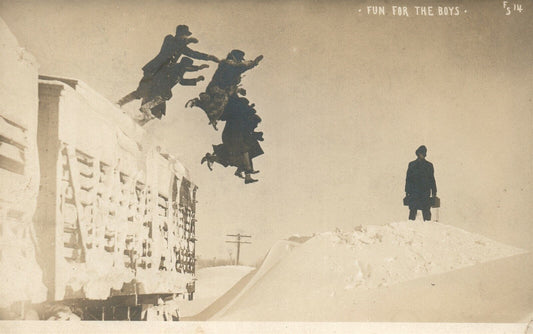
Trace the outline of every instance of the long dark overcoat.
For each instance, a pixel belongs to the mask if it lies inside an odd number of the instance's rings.
[[[409,207],[412,209],[422,209],[430,206],[430,197],[431,195],[435,196],[437,191],[436,183],[434,175],[434,168],[432,163],[426,160],[418,159],[409,163],[406,178],[405,191],[409,199]]]

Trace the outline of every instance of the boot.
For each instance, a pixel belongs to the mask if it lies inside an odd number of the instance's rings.
[[[242,170],[239,168],[235,171],[234,175],[242,179],[246,178],[242,175]]]
[[[249,173],[245,173],[245,184],[254,183],[254,182],[258,182],[258,180],[254,179],[252,179]]]
[[[207,162],[207,166],[212,172],[212,166],[215,159],[214,155],[210,154],[211,153],[206,153],[206,154],[201,160],[201,164],[204,164],[202,163]]]

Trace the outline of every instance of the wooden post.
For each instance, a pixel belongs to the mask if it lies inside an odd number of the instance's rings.
[[[74,147],[68,146],[66,147],[70,174],[70,176],[72,183],[74,200],[77,213],[77,220],[80,237],[80,241],[82,252],[82,259],[86,262],[87,253],[86,246],[87,236],[87,232],[85,224],[82,220],[82,218],[84,215],[83,209],[79,197],[80,190],[79,177],[79,172],[76,159]]]
[[[251,244],[251,242],[245,241],[241,241],[241,238],[251,238],[251,236],[249,235],[242,235],[239,233],[235,235],[226,235],[230,237],[235,237],[238,239],[235,241],[226,241],[226,243],[236,243],[237,245],[236,266],[237,265],[239,265],[240,251],[240,245],[243,244]]]

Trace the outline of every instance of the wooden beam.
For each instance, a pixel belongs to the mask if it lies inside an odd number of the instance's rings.
[[[79,181],[79,172],[76,159],[75,150],[72,146],[66,145],[67,154],[70,173],[70,178],[72,182],[74,199],[77,212],[77,220],[80,237],[80,241],[82,252],[82,260],[87,262],[87,251],[85,241],[88,240],[86,227],[84,222],[82,222],[81,218],[84,214],[82,206],[79,199],[80,186]]]

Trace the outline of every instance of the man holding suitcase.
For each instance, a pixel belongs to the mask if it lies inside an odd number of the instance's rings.
[[[434,201],[438,201],[436,196],[437,190],[434,174],[434,169],[433,164],[425,159],[427,152],[427,148],[423,145],[416,150],[417,159],[409,163],[406,178],[405,193],[406,191],[406,201],[409,208],[409,220],[415,220],[418,209],[422,211],[424,221],[431,221],[431,213],[430,209]]]

